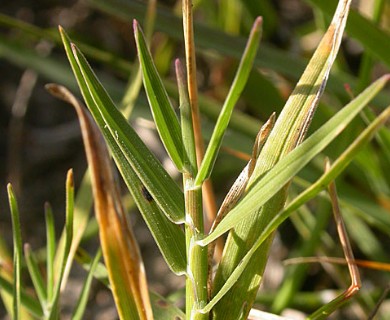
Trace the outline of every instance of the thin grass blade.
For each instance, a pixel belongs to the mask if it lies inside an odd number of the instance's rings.
[[[25,292],[25,290],[21,290],[20,297],[21,305],[23,306],[22,313],[22,317],[20,317],[24,320],[31,319],[35,319],[34,317],[41,319],[43,316],[43,311],[41,307],[40,302],[35,298]],[[13,294],[13,288],[14,286],[12,282],[1,275],[0,276],[0,287],[6,292],[11,295]]]
[[[51,301],[48,301],[48,305],[49,313],[47,317],[48,319],[53,320],[57,319],[59,315],[59,304],[61,288],[63,286],[65,286],[66,279],[63,278],[64,273],[66,265],[69,260],[73,260],[69,254],[72,242],[73,236],[73,224],[74,202],[74,184],[73,171],[69,170],[67,174],[66,185],[66,218],[64,231],[65,233],[65,241],[64,248],[59,253],[61,262],[58,269],[53,290],[53,297]]]
[[[183,142],[181,136],[181,130],[178,119],[171,104],[166,90],[155,66],[151,55],[148,48],[142,31],[136,20],[134,20],[133,24],[139,59],[142,70],[144,85],[155,123],[161,139],[167,152],[179,171],[183,170],[184,157],[183,148]]]
[[[46,289],[44,283],[43,279],[38,266],[37,260],[29,245],[25,243],[24,249],[26,262],[30,275],[32,281],[34,286],[35,291],[40,302],[43,308],[46,305],[47,299]]]
[[[91,185],[89,172],[87,169],[83,178],[77,192],[74,205],[73,233],[72,243],[69,254],[69,258],[67,263],[65,267],[63,278],[65,282],[68,277],[70,271],[73,258],[83,236],[88,223],[93,201]],[[66,235],[63,233],[59,242],[58,248],[63,248],[65,241]],[[55,266],[57,266],[58,261],[55,261]],[[57,254],[59,250],[57,248]]]
[[[13,311],[12,318],[16,320],[22,319],[20,314],[21,306],[21,273],[22,251],[22,244],[20,224],[19,217],[19,211],[17,203],[11,184],[8,184],[7,188],[8,194],[9,205],[11,212],[13,235],[13,244],[14,248],[13,257]]]
[[[55,276],[54,265],[56,250],[55,228],[52,209],[48,202],[45,205],[46,235],[46,271],[47,275],[46,280],[46,291],[47,289],[46,296],[49,302],[52,300],[54,292],[54,282]]]
[[[210,176],[221,145],[223,137],[227,128],[233,109],[239,98],[244,88],[249,76],[258,49],[262,31],[262,18],[258,17],[254,23],[238,69],[217,121],[210,141],[198,173],[195,179],[195,186],[200,186],[204,180],[205,180]]]
[[[82,320],[84,315],[85,310],[87,305],[89,292],[90,292],[92,281],[93,280],[95,271],[97,267],[102,254],[100,249],[99,249],[91,263],[89,270],[88,275],[85,281],[79,298],[72,316],[72,320]]]
[[[80,68],[81,73],[93,99],[101,114],[111,135],[116,139],[119,146],[130,164],[147,189],[168,217],[175,223],[179,224],[184,222],[184,211],[181,205],[183,201],[182,193],[175,182],[169,176],[157,160],[152,155],[134,131],[115,107],[103,88],[94,75],[83,55],[73,45],[73,52]]]
[[[183,143],[184,161],[184,169],[189,173],[193,175],[197,172],[197,166],[196,149],[193,123],[187,89],[187,85],[186,80],[184,69],[179,59],[177,59],[175,63],[176,71],[176,75],[179,94],[180,110],[182,137]]]

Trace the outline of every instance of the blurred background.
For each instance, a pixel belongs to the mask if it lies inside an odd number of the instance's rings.
[[[11,181],[19,201],[23,240],[37,250],[45,245],[44,202],[50,202],[54,210],[58,234],[63,227],[66,171],[74,168],[77,189],[87,167],[77,118],[73,109],[50,96],[43,87],[47,82],[55,82],[68,86],[75,94],[80,95],[59,39],[57,26],[61,25],[87,56],[92,66],[115,101],[120,105],[128,82],[137,60],[132,28],[133,18],[143,22],[147,1],[125,0],[80,0],[56,1],[2,0],[0,4],[0,233],[9,249],[12,245],[11,222],[5,185]],[[258,0],[194,0],[198,76],[202,117],[206,142],[231,83],[252,24],[256,16],[263,15],[264,31],[260,51],[250,78],[238,105],[212,178],[219,204],[245,163],[236,153],[250,153],[257,130],[273,111],[279,113],[329,23],[336,1]],[[328,86],[312,125],[315,129],[375,79],[389,71],[390,56],[386,50],[390,44],[389,27],[390,1],[354,1],[354,13],[358,18],[350,23]],[[356,220],[346,220],[350,230],[355,223],[363,223],[362,231],[351,235],[358,257],[389,262],[390,204],[389,150],[383,150],[381,145],[374,143],[354,163],[341,178],[341,196],[351,211],[364,210],[356,214]],[[287,271],[281,260],[296,255],[306,240],[313,217],[320,212],[331,212],[328,201],[320,199],[311,203],[294,218],[283,225],[275,242],[275,248],[259,302],[269,309]],[[173,61],[184,56],[181,23],[181,2],[173,0],[159,0],[154,34],[151,41],[151,48],[158,70],[166,82],[173,101],[177,106]],[[171,274],[154,244],[149,232],[134,208],[129,208],[153,290],[164,295],[172,294],[183,286],[183,280]],[[312,292],[349,286],[347,270],[325,270],[318,264],[312,264],[299,285],[289,307],[303,310],[313,308],[300,292]],[[158,156],[172,175],[179,177],[166,157],[154,129],[142,88],[130,120],[146,143]],[[337,315],[338,319],[363,319],[373,308],[390,276],[385,272],[363,270],[369,291],[364,301]],[[321,174],[324,154],[335,159],[364,127],[364,121],[360,119],[298,177],[304,181],[313,181]],[[90,303],[100,307],[86,315],[91,319],[115,319],[115,314],[110,295],[97,283]],[[324,232],[325,241],[311,255],[321,252],[333,256],[342,254],[331,218]],[[72,305],[72,293],[81,286],[78,278],[86,275],[76,268],[64,306]],[[390,102],[389,91],[380,94],[372,106],[374,115]],[[96,248],[96,224],[91,223],[83,248]],[[291,193],[297,194],[305,184],[298,179]],[[0,317],[5,312],[0,304]]]

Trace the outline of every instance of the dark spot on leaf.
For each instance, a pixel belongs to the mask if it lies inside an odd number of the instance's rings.
[[[153,201],[153,197],[152,196],[146,188],[145,186],[142,186],[141,191],[144,198],[149,202]]]
[[[158,306],[162,308],[166,308],[168,307],[168,303],[166,301],[162,300],[158,300],[157,303]]]
[[[173,319],[176,320],[183,320],[183,318],[179,316],[177,316]]]

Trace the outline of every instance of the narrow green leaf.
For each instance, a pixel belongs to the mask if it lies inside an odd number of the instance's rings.
[[[42,306],[43,307],[45,306],[47,299],[46,291],[41,273],[40,272],[38,264],[35,256],[31,250],[30,246],[27,244],[25,244],[24,249],[26,262],[30,275],[32,281],[34,286],[35,291]]]
[[[186,171],[193,175],[197,172],[196,151],[193,123],[189,100],[187,89],[187,86],[184,68],[183,67],[179,59],[177,59],[175,63],[177,83],[179,92],[180,110],[181,122],[182,136],[184,147],[183,153],[185,153],[184,158],[185,162],[184,164]]]
[[[43,316],[43,311],[40,304],[38,300],[32,297],[23,290],[21,290],[20,297],[21,305],[32,314],[36,317],[38,318],[42,318]],[[6,292],[10,294],[12,294],[14,289],[14,285],[7,279],[1,275],[0,276],[0,287]],[[25,314],[27,315],[23,315],[24,319],[28,317],[29,313]]]
[[[142,70],[143,78],[143,82],[154,119],[158,132],[167,152],[179,171],[182,171],[183,167],[183,144],[181,136],[181,129],[176,115],[171,104],[166,90],[154,64],[152,57],[147,47],[143,33],[136,20],[134,20],[133,24],[139,59]]]
[[[51,207],[48,202],[45,205],[46,230],[46,252],[47,250],[46,259],[47,285],[47,294],[46,294],[48,301],[52,301],[54,290],[54,277],[55,279],[54,263],[56,247],[55,230],[53,214]]]
[[[113,104],[111,100],[107,100],[108,96],[104,96],[105,91],[100,91],[103,89],[97,81],[83,56],[76,49],[74,52],[80,68],[90,92],[106,123],[107,128],[112,136],[116,138],[119,147],[132,167],[160,207],[171,220],[176,223],[184,223],[184,210],[182,206],[183,202],[183,196],[181,191],[175,183],[166,172],[158,161],[152,155],[135,132],[128,124],[123,116],[117,111],[114,114],[113,110],[117,110]],[[109,111],[104,107],[110,107]]]
[[[177,185],[167,173],[131,127],[123,116],[118,110],[90,68],[84,57],[74,45],[71,49],[70,40],[62,29],[60,29],[61,34],[68,57],[77,80],[87,105],[96,120],[99,118],[104,122],[99,124],[102,132],[111,148],[118,167],[130,165],[158,204],[161,209],[167,216],[171,220],[176,223],[184,223],[184,201],[183,194]],[[118,162],[120,155],[124,156],[126,162]]]
[[[16,320],[20,320],[21,302],[21,271],[22,249],[22,244],[20,224],[19,217],[19,211],[17,203],[11,184],[8,184],[7,188],[9,204],[11,212],[12,223],[13,245],[14,249],[13,256],[13,268],[14,266],[13,275],[13,313],[12,318]]]
[[[57,271],[56,279],[56,283],[53,291],[54,293],[52,300],[49,303],[50,309],[49,307],[50,312],[47,319],[53,320],[58,318],[59,308],[59,300],[61,289],[65,284],[63,281],[63,277],[65,269],[68,259],[72,259],[69,255],[70,250],[72,242],[73,234],[73,223],[74,201],[74,186],[73,171],[69,170],[67,174],[66,185],[66,210],[65,233],[65,244],[64,248],[61,253],[61,257],[60,261],[59,272]]]
[[[172,271],[178,275],[186,274],[185,236],[183,231],[180,226],[172,223],[161,211],[158,205],[135,173],[131,168],[123,168],[122,175],[127,177],[126,183],[151,233],[165,260]]]
[[[258,49],[261,36],[262,19],[259,16],[254,23],[244,52],[237,72],[217,121],[210,141],[203,160],[198,173],[195,179],[194,184],[199,187],[203,181],[207,179],[210,175],[216,159],[226,130],[233,111],[233,108],[237,102],[244,88],[250,73]]]
[[[66,282],[71,268],[73,258],[76,251],[84,234],[85,230],[87,226],[93,201],[89,171],[87,168],[77,192],[74,205],[73,230],[73,236],[68,261],[65,267],[63,278],[63,281]],[[58,244],[58,248],[62,248],[65,244],[66,232],[64,232],[61,236]],[[55,266],[57,265],[55,260]]]
[[[347,105],[318,130],[299,146],[282,159],[260,179],[253,183],[250,189],[241,202],[239,202],[213,232],[200,242],[205,245],[211,242],[243,220],[259,208],[273,196],[301,169],[315,156],[324,149],[375,96],[384,86],[389,79],[389,76],[383,76],[374,83]]]
[[[94,274],[99,263],[99,261],[102,255],[101,249],[99,249],[91,263],[89,270],[88,275],[85,281],[79,298],[72,316],[72,320],[79,320],[83,319],[84,313],[87,305],[88,299],[89,294],[93,278],[94,278]]]
[[[339,296],[338,296],[333,300],[319,309],[317,310],[312,314],[307,317],[306,320],[317,320],[328,319],[330,314],[332,311],[337,309],[338,308],[347,301],[345,297],[346,296],[341,295]]]
[[[368,127],[364,130],[354,142],[333,164],[329,170],[325,173],[310,187],[293,200],[289,205],[278,213],[261,233],[259,237],[254,244],[246,254],[218,292],[204,309],[202,309],[202,312],[209,312],[212,308],[230,289],[237,281],[250,261],[255,252],[260,246],[276,229],[280,224],[288,218],[290,214],[300,206],[312,198],[325,188],[330,182],[334,180],[353,159],[356,154],[360,151],[379,129],[390,117],[390,106]],[[305,143],[310,142],[311,136],[303,144],[293,151],[290,154],[299,150]],[[329,125],[333,118],[325,125]],[[317,132],[321,130],[320,128]]]

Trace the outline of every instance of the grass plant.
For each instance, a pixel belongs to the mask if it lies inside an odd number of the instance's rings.
[[[89,0],[92,6],[118,19],[133,20],[134,38],[138,59],[132,63],[101,48],[94,47],[59,27],[58,34],[0,14],[0,24],[19,30],[26,37],[47,39],[64,48],[71,69],[51,57],[43,57],[8,39],[0,38],[0,55],[14,63],[33,69],[52,80],[45,89],[75,108],[79,120],[89,168],[75,196],[73,170],[68,171],[66,182],[66,217],[64,229],[57,243],[51,206],[45,205],[46,229],[45,265],[46,277],[42,274],[36,254],[27,243],[23,250],[18,208],[12,187],[8,187],[14,239],[13,262],[6,250],[1,250],[0,281],[1,298],[8,312],[14,319],[59,319],[61,315],[61,293],[67,284],[71,267],[76,259],[88,272],[71,318],[82,319],[88,306],[87,301],[93,279],[98,279],[111,290],[119,319],[285,319],[279,314],[289,308],[295,308],[306,276],[307,264],[288,266],[282,284],[269,303],[259,288],[272,251],[272,243],[282,223],[291,216],[301,240],[293,252],[300,256],[327,255],[331,248],[341,246],[352,280],[350,287],[346,284],[326,303],[306,303],[302,309],[308,319],[325,319],[348,302],[366,314],[375,309],[381,318],[379,305],[375,306],[376,295],[361,288],[358,266],[375,267],[380,259],[384,270],[390,257],[382,240],[390,238],[390,180],[386,170],[390,168],[390,131],[385,126],[390,114],[387,85],[390,75],[384,75],[368,82],[376,60],[389,67],[390,36],[377,25],[385,4],[377,0],[372,21],[350,9],[351,0],[306,2],[330,21],[310,59],[294,57],[260,42],[278,22],[270,1],[230,1],[221,6],[218,18],[210,9],[218,4],[212,2],[183,0],[181,4],[182,21],[172,12],[156,6],[156,1],[113,1]],[[112,164],[112,159],[170,270],[179,277],[185,278],[185,305],[180,308],[151,290],[138,244],[126,211]],[[197,54],[211,55],[211,50],[238,60],[222,104],[199,90]],[[176,82],[161,75],[150,48],[154,27],[177,41],[184,39],[183,59],[174,59]],[[151,118],[167,155],[183,179],[175,180],[144,142],[128,120],[135,114]],[[224,162],[225,150],[249,161],[218,207],[211,180],[218,180],[218,165]],[[346,31],[367,50],[358,77],[342,67],[331,73]],[[82,250],[82,237],[93,218],[87,215],[93,203],[98,228],[100,248],[92,257]],[[94,72],[88,60],[102,62],[126,76],[127,84],[103,81],[104,75]],[[194,25],[194,11],[203,8],[222,29]],[[283,101],[280,76],[296,84],[278,113],[271,108]],[[334,211],[340,242],[334,241],[326,227],[330,217],[321,210]],[[234,108],[243,101],[254,108],[258,102],[262,107],[253,110],[264,116],[261,121]],[[22,282],[23,262],[27,268],[35,294]],[[366,255],[370,261],[354,260],[354,247]],[[237,35],[243,27],[249,29],[247,39]],[[356,93],[351,97],[343,85],[346,81]],[[171,52],[163,41],[159,52]],[[83,98],[83,103],[72,93],[78,89]],[[329,157],[325,171],[318,164]],[[342,271],[334,270],[333,275],[341,277]],[[371,239],[369,249],[362,239]],[[150,113],[139,107],[148,104]],[[361,233],[354,231],[355,226],[361,226]],[[320,257],[313,261],[325,263]]]

